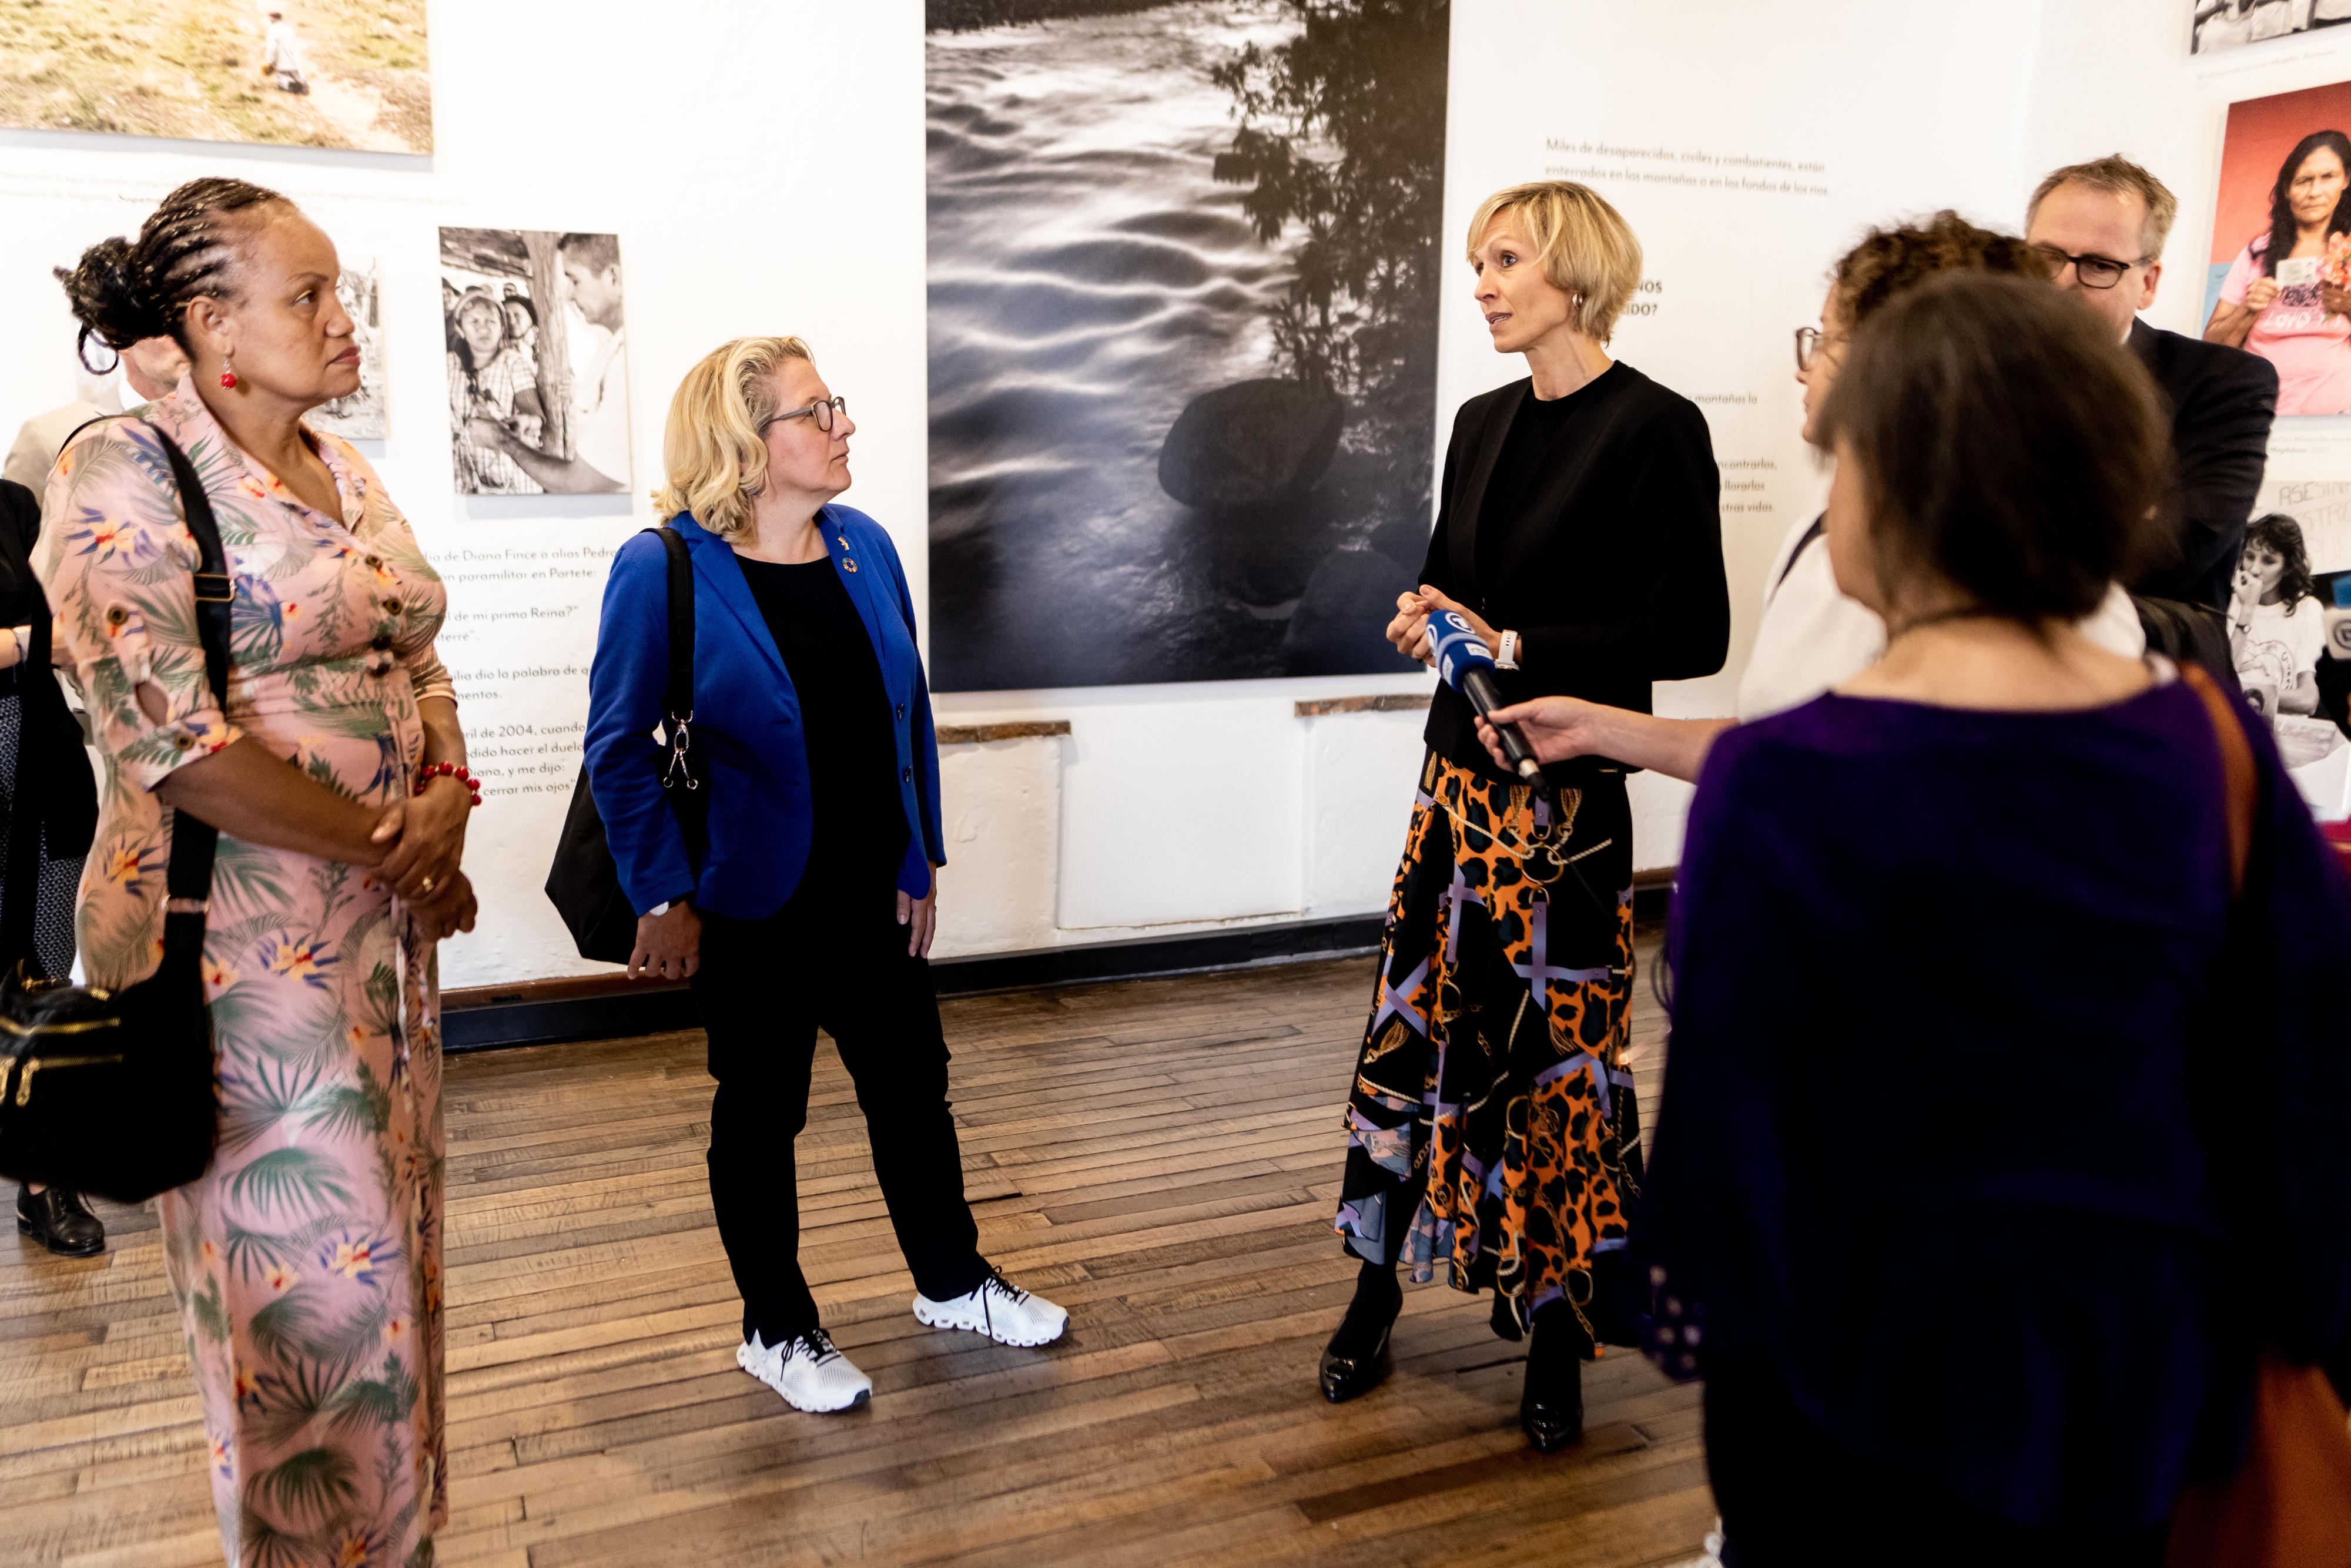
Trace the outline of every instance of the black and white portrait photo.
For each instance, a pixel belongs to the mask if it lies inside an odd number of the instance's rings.
[[[308,418],[314,426],[350,440],[383,440],[389,434],[381,292],[377,264],[373,258],[345,257],[337,287],[339,301],[353,324],[353,337],[360,353],[360,383],[359,391],[313,410]]]
[[[626,492],[631,483],[629,411],[620,247],[611,234],[445,227],[441,230],[443,304],[455,490],[462,495],[595,494]]]
[[[2191,53],[2201,55],[2351,22],[2351,0],[2194,0]]]
[[[1430,526],[1440,241],[1449,18],[1447,0],[1192,0],[1107,6],[1087,0],[927,0],[926,19],[931,600],[935,682],[943,690],[992,690],[1411,670],[1380,635],[1399,592],[1414,586]]]

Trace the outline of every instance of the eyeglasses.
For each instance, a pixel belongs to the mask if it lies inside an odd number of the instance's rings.
[[[774,415],[760,424],[758,432],[763,438],[768,428],[774,423],[805,416],[813,418],[820,432],[829,433],[833,427],[835,412],[846,417],[846,399],[842,396],[837,395],[828,400],[820,400],[804,407]]]
[[[2034,249],[2048,260],[2053,270],[2060,272],[2069,264],[2074,267],[2077,278],[2085,287],[2102,290],[2114,287],[2134,266],[2143,265],[2151,258],[2143,257],[2137,262],[2126,262],[2095,255],[2068,255],[2053,246],[2034,246]]]
[[[1820,328],[1805,327],[1795,329],[1795,350],[1797,365],[1800,372],[1806,371],[1823,350],[1827,341],[1827,334]]]

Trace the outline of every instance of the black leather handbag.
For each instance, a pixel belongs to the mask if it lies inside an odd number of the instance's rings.
[[[637,915],[623,889],[582,762],[545,890],[573,936],[579,953],[590,960],[626,964],[634,947]],[[683,831],[690,862],[698,869],[705,855],[708,796],[703,773],[692,749],[695,602],[690,561],[683,536],[667,527],[643,530],[661,536],[667,557],[668,669],[664,699],[664,732],[660,780],[666,800]]]
[[[135,1203],[197,1178],[212,1159],[217,1122],[213,1036],[200,973],[217,830],[183,811],[172,813],[162,959],[152,976],[117,992],[34,974],[33,937],[40,853],[38,831],[11,831],[4,950],[22,956],[0,983],[0,1175]],[[197,629],[214,699],[225,712],[233,585],[208,500],[184,454],[157,430],[180,491],[184,519],[201,554],[194,580]],[[30,658],[49,659],[48,622],[37,618]],[[20,747],[16,800],[24,802],[30,789]]]

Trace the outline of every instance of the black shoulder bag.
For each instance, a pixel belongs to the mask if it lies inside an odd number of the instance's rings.
[[[28,956],[0,980],[0,1174],[134,1204],[199,1177],[212,1159],[216,1126],[214,1045],[200,970],[217,831],[183,811],[173,811],[162,959],[152,976],[118,992],[30,975]],[[194,579],[195,620],[214,702],[225,712],[233,585],[207,497],[185,455],[166,435],[155,432],[180,490],[183,517],[201,555]],[[30,955],[37,894],[40,833],[22,819],[11,836],[5,914],[6,951]],[[50,632],[44,617],[36,622],[31,657],[47,663]]]
[[[625,965],[634,948],[637,916],[622,884],[583,761],[544,890],[574,937],[578,951],[585,958]],[[661,536],[667,557],[668,673],[664,699],[664,749],[660,779],[664,797],[684,834],[690,861],[698,868],[706,852],[707,791],[692,747],[695,601],[690,561],[683,536],[668,527],[644,530]]]

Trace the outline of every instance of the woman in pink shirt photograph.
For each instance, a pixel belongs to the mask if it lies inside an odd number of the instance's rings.
[[[2319,275],[2330,237],[2351,231],[2351,137],[2329,129],[2304,137],[2283,162],[2272,193],[2270,229],[2249,241],[2226,275],[2204,339],[2259,354],[2273,362],[2280,376],[2277,415],[2330,415],[2351,412],[2351,290],[2326,284]]]

